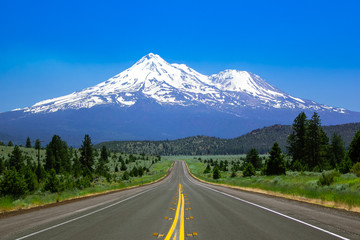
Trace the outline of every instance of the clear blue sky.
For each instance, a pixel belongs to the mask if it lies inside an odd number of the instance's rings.
[[[30,106],[39,101],[64,95],[99,83],[128,68],[139,59],[150,52],[158,54],[169,62],[184,63],[203,74],[211,74],[230,68],[249,71],[259,75],[271,84],[294,96],[314,100],[320,103],[360,111],[360,1],[266,1],[132,1],[35,1],[1,0],[0,5],[0,113],[20,107]]]

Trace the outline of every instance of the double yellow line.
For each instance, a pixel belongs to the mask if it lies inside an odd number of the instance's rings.
[[[165,240],[170,240],[172,236],[175,236],[171,239],[175,240],[174,239],[184,240],[184,196],[182,192],[182,186],[180,183],[178,186],[178,202],[175,216],[171,227],[165,238]],[[180,224],[178,224],[179,220],[179,214],[180,216]],[[176,237],[179,236],[179,238]],[[174,233],[175,230],[175,235]]]

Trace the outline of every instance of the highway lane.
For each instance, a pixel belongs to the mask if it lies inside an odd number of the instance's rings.
[[[182,162],[176,162],[170,175],[161,182],[151,185],[94,198],[53,208],[40,210],[22,215],[0,219],[0,239],[6,239],[172,239],[307,239],[360,239],[359,224],[359,215],[267,196],[230,189],[201,183],[191,178]]]

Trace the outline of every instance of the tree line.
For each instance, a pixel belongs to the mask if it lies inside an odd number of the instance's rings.
[[[36,160],[24,153],[19,146],[14,146],[9,158],[0,157],[0,195],[4,196],[8,195],[18,197],[38,191],[59,192],[69,189],[81,189],[89,187],[96,181],[102,178],[107,182],[120,181],[126,181],[133,177],[141,176],[148,173],[151,166],[156,162],[161,160],[161,156],[148,156],[144,154],[139,155],[127,154],[119,154],[108,151],[104,145],[99,152],[94,148],[89,135],[85,135],[80,148],[76,149],[69,147],[66,142],[62,140],[60,136],[54,135],[49,143],[45,146],[45,158],[43,162],[40,158],[41,141],[37,139],[33,147],[29,138],[26,141],[25,148],[30,148],[34,147],[38,151]],[[138,164],[137,160],[141,160],[148,161],[148,164]],[[130,168],[130,163],[136,163]]]
[[[257,170],[264,175],[277,175],[286,174],[286,170],[299,171],[309,171],[320,172],[326,170],[335,170],[341,173],[353,172],[360,177],[360,128],[356,133],[351,142],[348,150],[346,152],[344,142],[339,134],[334,133],[330,140],[321,126],[321,121],[319,115],[315,112],[309,120],[303,111],[295,119],[292,126],[292,131],[287,139],[288,147],[288,154],[284,154],[277,142],[274,143],[268,157],[260,157],[258,151],[253,147],[242,160],[231,163],[232,177],[236,176],[237,171],[242,171],[242,177],[255,175]],[[221,171],[229,171],[229,162],[225,160],[219,163],[211,159],[203,161],[207,165],[204,171],[205,175],[212,172],[214,180],[221,177]],[[329,174],[329,178],[334,177],[334,174]]]

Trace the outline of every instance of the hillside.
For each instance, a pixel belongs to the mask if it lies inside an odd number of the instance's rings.
[[[292,130],[290,125],[275,125],[255,130],[234,139],[223,139],[214,137],[200,136],[189,137],[176,140],[158,141],[117,141],[105,142],[95,145],[96,148],[100,148],[104,145],[109,149],[121,152],[134,153],[143,153],[157,155],[217,155],[240,154],[247,153],[251,148],[255,148],[261,153],[265,153],[269,151],[275,141],[279,143],[284,152],[286,149],[286,141],[288,136]],[[330,139],[334,133],[338,133],[344,140],[346,147],[349,145],[356,131],[360,129],[360,123],[353,123],[349,124],[325,126],[323,128]]]

